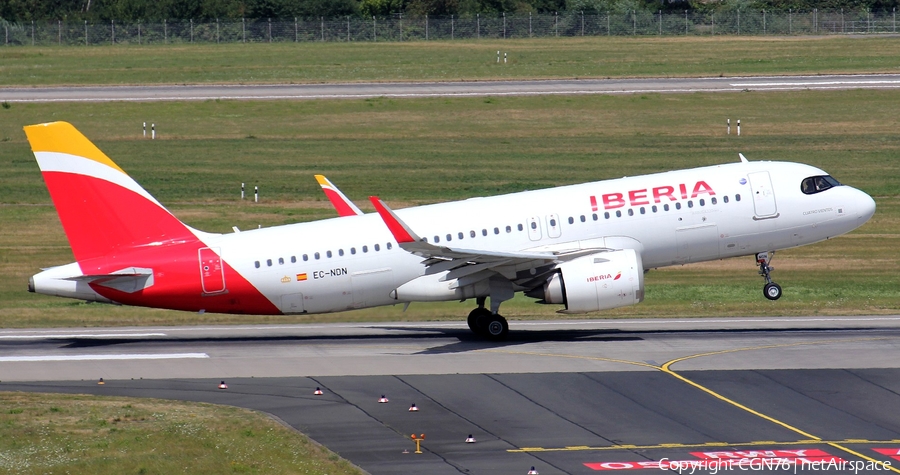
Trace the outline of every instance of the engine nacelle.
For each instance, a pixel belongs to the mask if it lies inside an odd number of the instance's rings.
[[[555,304],[563,304],[566,308],[559,313],[584,313],[636,304],[642,301],[644,296],[642,263],[639,253],[631,249],[625,249],[616,251],[604,252],[582,257],[559,265],[558,270],[543,286],[525,293],[531,297],[541,299],[542,303]]]

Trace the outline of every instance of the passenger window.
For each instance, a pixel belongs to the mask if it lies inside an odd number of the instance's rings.
[[[641,207],[640,210],[640,214],[642,214],[642,215],[646,213],[646,211],[644,207]]]
[[[315,260],[319,260],[320,258],[320,254],[321,253],[318,252],[314,253],[314,256]]]
[[[344,252],[343,249],[339,249],[338,254],[340,256],[344,256]]]
[[[350,250],[351,255],[355,255],[356,254],[356,250],[355,247],[351,247]]]
[[[735,197],[735,201],[741,201],[741,198],[740,194],[736,194]]]
[[[585,215],[581,215],[580,217],[580,221],[583,223],[586,222],[586,219]]]
[[[511,233],[512,229],[511,226],[506,226],[506,231],[507,233]]]
[[[670,210],[669,204],[664,204],[663,208],[665,212]]]
[[[519,224],[518,223],[517,228],[519,231],[523,231],[524,229],[524,228],[522,224]]]
[[[557,224],[556,219],[551,219],[550,222],[551,227],[555,227]]]
[[[367,245],[363,245],[362,248],[363,253],[367,253],[368,252],[368,248]]]
[[[680,210],[681,208],[681,204],[680,202],[676,202],[675,205],[676,210]]]
[[[658,211],[658,207],[655,205],[654,204],[651,208],[651,210],[653,213],[657,213]]]
[[[629,216],[633,216],[634,214],[633,208],[632,210],[630,207],[627,211],[627,212]]]
[[[446,239],[448,242],[452,240],[452,236],[451,234],[447,234],[446,237]]]
[[[693,203],[690,199],[687,203],[688,208],[692,208],[693,207]]]
[[[699,199],[699,205],[702,206],[700,207],[705,206],[705,200],[703,199]]]
[[[610,219],[610,213],[608,212],[604,212],[604,218],[606,219]]]
[[[483,229],[482,231],[482,235],[487,237],[488,233],[487,229]]]
[[[388,250],[392,249],[392,243],[388,242],[386,245],[386,246]]]
[[[297,262],[296,257],[297,256],[291,256],[291,263],[295,263]]]
[[[255,261],[254,264],[255,268],[260,268],[260,263],[259,261]]]
[[[622,217],[622,214],[620,210],[617,210],[616,212],[616,216],[618,217]]]
[[[326,253],[326,255],[328,258],[332,258],[332,251],[328,250]]]
[[[279,265],[283,265],[284,264],[284,260],[283,258],[279,258],[278,261]]]
[[[439,244],[440,240],[439,236],[435,235],[437,236],[434,236],[434,242]]]
[[[500,232],[499,228],[495,227],[494,229],[494,233],[495,235],[500,233]]]
[[[598,215],[597,213],[593,213],[592,216],[593,221],[598,221]]]
[[[723,202],[727,204],[729,202],[729,198],[726,194],[726,196],[723,196]]]
[[[574,218],[573,217],[569,217],[568,219],[568,223],[571,224],[575,223],[574,222]]]
[[[470,236],[471,238],[475,238],[476,236],[476,232],[473,230],[470,231]]]
[[[458,235],[458,239],[462,239],[464,238],[464,234],[461,232],[459,232]]]
[[[271,267],[272,265],[272,261],[271,259],[267,259],[267,266]]]
[[[374,246],[374,250],[376,251],[380,251],[380,246],[379,244],[375,244]]]
[[[530,226],[532,230],[536,230],[537,228],[537,223],[533,221],[533,222],[530,223]]]
[[[308,261],[308,256],[307,254],[303,254],[302,259],[304,261]]]
[[[717,198],[713,197],[711,199],[711,203],[712,205],[716,205],[717,203]]]

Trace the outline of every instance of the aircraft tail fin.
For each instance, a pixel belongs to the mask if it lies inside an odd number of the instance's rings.
[[[76,259],[81,261],[115,254],[119,250],[144,246],[153,246],[197,240],[195,232],[175,217],[73,126],[65,121],[26,126],[24,129]]]

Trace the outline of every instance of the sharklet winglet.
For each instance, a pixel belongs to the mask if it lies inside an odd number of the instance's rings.
[[[403,222],[396,215],[381,199],[376,196],[369,196],[370,200],[398,243],[398,244],[422,241],[421,238],[418,236]]]

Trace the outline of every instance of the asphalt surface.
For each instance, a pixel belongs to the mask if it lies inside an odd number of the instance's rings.
[[[661,461],[737,463],[728,474],[769,463],[766,473],[820,473],[811,463],[892,461],[900,446],[900,316],[865,317],[753,318],[513,322],[509,342],[491,343],[474,339],[462,323],[373,325],[361,324],[0,331],[0,389],[155,397],[227,404],[265,411],[306,434],[373,474],[526,473],[532,465],[542,474],[583,474],[650,464],[645,473],[660,471],[651,464]],[[415,454],[412,433],[425,434],[421,454]],[[229,389],[216,388],[224,378]],[[477,442],[464,443],[470,433]],[[382,394],[391,402],[378,403]]]
[[[900,74],[879,75],[842,75],[742,77],[675,78],[596,79],[461,82],[307,84],[297,85],[189,85],[66,87],[0,88],[0,102],[93,102],[116,101],[177,101],[223,99],[273,100],[282,99],[345,99],[379,97],[419,97],[533,95],[555,95],[720,92],[861,89],[900,89]]]

